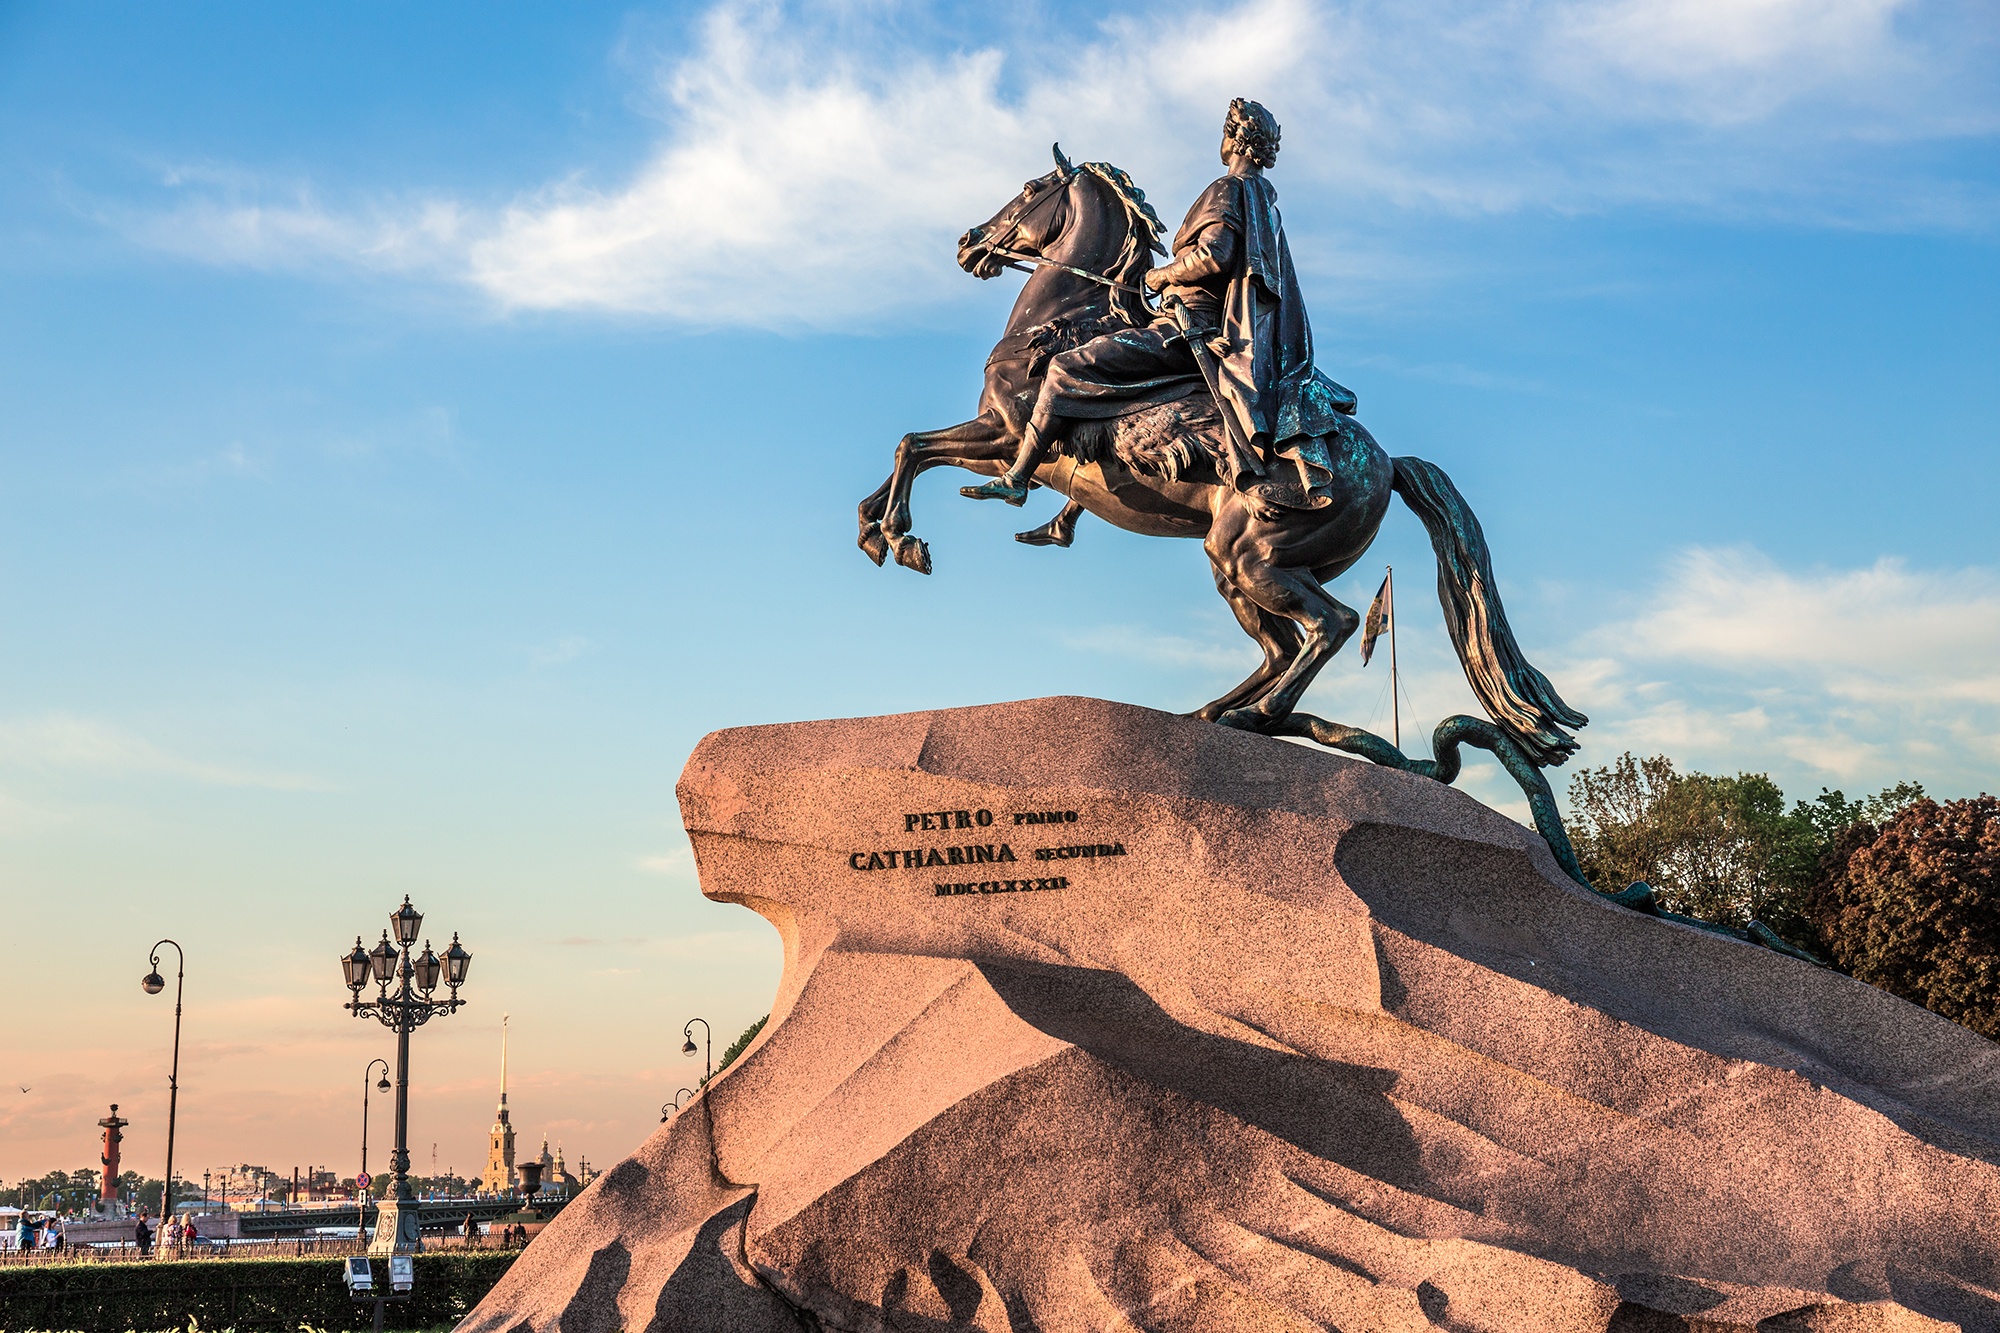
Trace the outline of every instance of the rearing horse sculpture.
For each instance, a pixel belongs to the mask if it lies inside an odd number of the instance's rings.
[[[1489,749],[1517,781],[1558,864],[1582,887],[1594,890],[1574,854],[1542,767],[1559,764],[1578,748],[1571,731],[1587,722],[1522,655],[1506,620],[1478,519],[1442,469],[1415,457],[1390,458],[1358,421],[1346,416],[1316,452],[1332,471],[1331,502],[1317,509],[1270,505],[1223,484],[1212,462],[1223,426],[1211,402],[1203,398],[1158,406],[1114,421],[1074,424],[1058,456],[1036,468],[1034,481],[1069,498],[1061,516],[1021,540],[1064,545],[1079,508],[1141,535],[1201,538],[1218,589],[1265,657],[1253,674],[1196,715],[1238,728],[1301,737],[1448,783],[1458,775],[1462,744]],[[988,358],[979,415],[956,426],[903,436],[890,479],[859,505],[860,546],[879,566],[889,556],[919,572],[930,572],[928,547],[910,533],[910,486],[925,470],[945,464],[995,476],[1011,462],[1049,357],[1094,335],[1154,318],[1138,292],[1162,225],[1125,173],[1105,163],[1071,164],[1056,148],[1056,170],[1031,182],[993,218],[960,237],[957,262],[983,280],[1025,259],[1037,264],[1012,309],[1006,332]],[[1448,716],[1433,731],[1431,759],[1411,759],[1384,738],[1294,710],[1313,678],[1353,633],[1360,619],[1322,586],[1361,559],[1379,529],[1393,493],[1424,523],[1436,554],[1443,617],[1471,687],[1493,720]],[[1624,907],[1726,934],[1817,963],[1756,920],[1735,930],[1660,909],[1648,884],[1605,896]]]
[[[1202,539],[1218,590],[1265,657],[1255,672],[1196,715],[1252,731],[1280,731],[1316,675],[1360,625],[1357,613],[1330,596],[1323,584],[1351,567],[1371,545],[1394,493],[1423,520],[1436,550],[1446,622],[1473,690],[1501,729],[1536,766],[1559,763],[1577,748],[1568,730],[1586,722],[1523,657],[1505,618],[1478,521],[1442,470],[1417,458],[1390,458],[1358,421],[1343,416],[1337,434],[1323,441],[1334,475],[1330,504],[1312,509],[1273,506],[1221,484],[1211,459],[1221,424],[1206,397],[1072,429],[1060,455],[1038,468],[1033,479],[1116,526],[1141,534]],[[1160,221],[1124,172],[1105,163],[1070,164],[1057,148],[1055,170],[1030,183],[989,221],[965,233],[958,246],[959,266],[982,279],[994,277],[1016,256],[1040,261],[1015,302],[1005,333],[988,358],[979,415],[957,426],[906,435],[898,445],[893,473],[859,508],[860,546],[879,564],[891,553],[903,566],[929,573],[929,548],[910,532],[910,490],[917,475],[942,464],[997,475],[1012,458],[1048,356],[1102,332],[1153,319],[1136,290],[1159,245]]]

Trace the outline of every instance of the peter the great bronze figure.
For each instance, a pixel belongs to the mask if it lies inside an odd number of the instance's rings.
[[[1505,616],[1479,520],[1443,470],[1417,457],[1391,458],[1355,418],[1356,397],[1314,368],[1310,328],[1267,170],[1278,160],[1280,126],[1258,102],[1233,100],[1225,118],[1220,154],[1226,170],[1192,205],[1161,268],[1163,223],[1129,175],[1109,163],[1071,163],[1056,146],[1054,171],[1030,181],[999,213],[959,238],[958,265],[983,280],[1012,268],[1030,273],[988,362],[978,415],[955,426],[903,436],[890,478],[859,505],[859,546],[875,561],[930,572],[928,545],[910,533],[910,491],[917,475],[945,464],[995,476],[962,494],[1020,505],[1037,484],[1068,498],[1058,516],[1017,539],[1033,545],[1068,546],[1084,511],[1138,534],[1201,539],[1217,588],[1264,656],[1256,671],[1195,715],[1239,729],[1302,737],[1450,783],[1466,743],[1491,751],[1521,786],[1558,862],[1587,888],[1542,768],[1560,764],[1578,748],[1573,732],[1587,722],[1523,656]],[[1295,711],[1304,692],[1361,621],[1323,586],[1355,564],[1375,539],[1393,493],[1423,521],[1437,557],[1443,617],[1472,689],[1492,719],[1448,716],[1432,734],[1433,759],[1413,759],[1378,735]],[[1659,912],[1645,884],[1613,896],[1635,910]],[[1794,953],[1755,921],[1746,937]]]

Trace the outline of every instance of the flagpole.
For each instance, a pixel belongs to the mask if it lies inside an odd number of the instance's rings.
[[[1397,618],[1394,605],[1393,576],[1393,566],[1386,567],[1387,606],[1391,646],[1392,708],[1392,726],[1393,742],[1400,751],[1400,731],[1399,692],[1396,626]]]

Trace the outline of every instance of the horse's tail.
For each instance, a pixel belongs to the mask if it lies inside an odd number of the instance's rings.
[[[1543,674],[1526,661],[1512,633],[1495,584],[1488,548],[1476,516],[1441,468],[1415,457],[1393,458],[1395,491],[1426,525],[1437,558],[1439,594],[1447,627],[1472,689],[1495,722],[1512,737],[1538,766],[1558,765],[1577,750],[1577,741],[1563,728],[1580,729],[1589,719],[1566,704]]]

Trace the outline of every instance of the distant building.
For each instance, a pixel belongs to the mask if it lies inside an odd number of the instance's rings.
[[[538,1160],[542,1166],[541,1187],[542,1191],[574,1193],[581,1187],[581,1182],[567,1171],[564,1163],[560,1143],[552,1156],[545,1136]]]
[[[487,1192],[504,1193],[514,1189],[520,1180],[515,1165],[515,1132],[510,1121],[506,1085],[506,1056],[508,1016],[503,1014],[503,1040],[499,1102],[495,1121],[489,1133],[489,1152],[485,1169],[480,1182],[480,1189]]]

